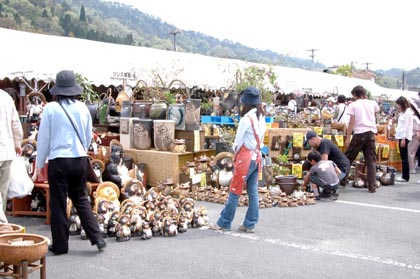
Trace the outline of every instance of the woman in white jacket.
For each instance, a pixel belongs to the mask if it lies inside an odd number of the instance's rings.
[[[420,115],[419,113],[416,105],[410,102],[410,107],[414,114],[413,117],[413,133],[412,138],[409,144],[408,145],[408,158],[410,173],[415,175],[416,171],[416,167],[417,165],[415,161],[416,154],[420,144],[419,137],[420,139]]]

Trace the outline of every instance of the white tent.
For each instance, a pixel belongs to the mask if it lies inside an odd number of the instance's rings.
[[[58,71],[65,69],[70,69],[83,75],[96,85],[122,85],[122,80],[115,77],[131,74],[136,78],[126,80],[129,85],[134,86],[138,79],[143,79],[148,85],[156,84],[157,73],[167,86],[174,79],[182,80],[188,87],[197,86],[204,89],[215,90],[223,87],[227,88],[233,85],[237,71],[251,65],[257,65],[261,67],[268,67],[268,65],[250,63],[238,60],[217,58],[202,55],[161,50],[143,47],[119,45],[65,37],[36,34],[0,28],[0,36],[6,40],[0,45],[1,54],[0,71],[0,78],[12,78],[23,76],[28,79],[48,80],[53,79]],[[288,67],[272,66],[278,77],[277,83],[284,92],[288,93],[297,90],[310,89],[312,93],[317,93],[321,95],[328,93],[336,93],[350,96],[351,89],[357,85],[361,85],[368,89],[374,96],[386,95],[389,99],[395,99],[401,95],[412,97],[417,97],[417,92],[403,91],[383,88],[377,85],[373,81],[358,79]]]

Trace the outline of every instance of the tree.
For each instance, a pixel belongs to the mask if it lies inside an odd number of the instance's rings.
[[[64,35],[67,36],[69,36],[69,33],[72,32],[73,25],[72,23],[71,16],[69,14],[65,14],[60,20],[60,24],[64,31]]]
[[[51,17],[54,17],[55,15],[55,9],[53,5],[50,9]]]
[[[48,13],[45,8],[44,10],[43,8],[42,17],[44,18],[48,18]]]
[[[15,20],[18,25],[21,25],[22,22],[20,17],[18,13],[16,13],[15,12],[14,17]]]
[[[80,22],[87,22],[87,20],[85,10],[84,5],[82,4],[80,12],[80,14],[79,18]]]
[[[338,74],[339,75],[351,77],[352,75],[352,70],[351,66],[347,64],[348,65],[343,65],[338,67],[334,73],[334,74]]]

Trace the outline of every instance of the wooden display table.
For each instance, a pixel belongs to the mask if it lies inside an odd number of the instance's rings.
[[[35,211],[31,210],[31,205],[32,197],[33,196],[29,195],[23,198],[13,198],[12,201],[12,213],[11,211],[12,216],[46,216],[45,224],[48,225],[50,224],[50,206],[49,208],[50,196],[49,187],[48,183],[34,183],[34,188],[32,192],[41,190],[45,197],[46,204],[45,207],[45,211]],[[91,183],[92,189],[92,193],[100,183]]]

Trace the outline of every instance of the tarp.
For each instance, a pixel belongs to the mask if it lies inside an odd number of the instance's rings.
[[[168,86],[172,80],[179,79],[188,87],[197,87],[208,90],[214,90],[234,87],[237,71],[252,65],[269,68],[268,65],[244,62],[245,61],[212,57],[196,54],[169,51],[137,46],[129,46],[98,42],[74,38],[38,34],[0,28],[0,37],[4,39],[1,45],[0,79],[7,77],[9,78],[24,77],[28,79],[46,80],[55,78],[55,74],[61,70],[66,69],[72,70],[83,75],[95,85],[113,85],[117,86],[123,83],[118,77],[132,75],[133,79],[127,79],[127,85],[134,86],[140,78],[150,86],[159,84],[157,74],[164,82],[163,86]],[[352,78],[294,68],[277,66],[271,66],[278,78],[276,83],[286,93],[300,91],[323,95],[334,93],[350,96],[351,89],[357,85],[361,85],[368,89],[374,96],[384,95],[393,100],[402,95],[410,97],[417,97],[417,92],[403,91],[384,88],[379,86],[372,81]]]

